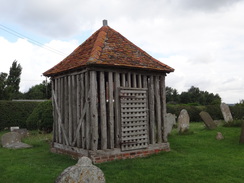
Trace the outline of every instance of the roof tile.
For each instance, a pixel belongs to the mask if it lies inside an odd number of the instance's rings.
[[[144,51],[132,43],[119,33],[108,26],[103,26],[98,30],[83,43],[79,46],[68,56],[62,61],[47,71],[42,74],[48,76],[59,74],[63,72],[91,65],[100,65],[109,66],[137,68],[153,70],[161,71],[169,73],[175,70],[152,57]]]

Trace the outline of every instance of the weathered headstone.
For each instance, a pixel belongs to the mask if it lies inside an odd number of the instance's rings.
[[[178,131],[181,133],[185,132],[189,130],[190,118],[187,111],[188,110],[182,109],[179,115],[178,120]]]
[[[243,121],[242,125],[240,137],[239,143],[242,144],[244,144],[244,123]]]
[[[22,148],[28,148],[33,147],[29,145],[21,142],[21,138],[22,138],[21,134],[20,134],[16,132],[9,132],[2,135],[1,140],[1,145],[5,148],[17,149]]]
[[[224,138],[221,132],[217,132],[216,139],[219,140],[223,140]]]
[[[92,161],[87,157],[83,157],[79,159],[77,164],[73,166],[66,168],[59,176],[56,180],[55,183],[105,183],[105,178],[103,173],[102,170],[97,167],[93,165],[92,166]]]
[[[170,133],[171,133],[173,126],[174,125],[176,125],[176,118],[175,114],[167,113],[165,117],[166,122],[164,126],[164,140],[167,141],[167,138]]]
[[[213,120],[209,114],[210,113],[204,112],[206,111],[201,111],[199,115],[200,115],[204,122],[204,123],[208,129],[215,129],[217,127]]]
[[[233,120],[233,118],[228,105],[224,103],[221,103],[220,105],[221,111],[225,121],[225,122],[229,123],[227,122],[232,122]]]
[[[20,128],[17,126],[13,126],[15,127],[10,127],[10,131],[13,132],[15,130]]]
[[[16,132],[20,134],[22,138],[29,136],[29,133],[27,129],[14,129],[13,132]]]

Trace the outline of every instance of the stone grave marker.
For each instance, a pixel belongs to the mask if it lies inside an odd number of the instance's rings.
[[[20,134],[22,138],[29,136],[29,133],[27,129],[14,129],[13,132],[16,132]]]
[[[21,138],[22,138],[21,134],[20,134],[16,132],[9,132],[4,134],[3,134],[1,138],[1,145],[5,148],[17,149],[24,148],[28,148],[33,147],[29,145],[21,142]]]
[[[227,122],[232,122],[233,120],[233,118],[228,105],[224,103],[221,103],[220,105],[221,111],[225,121],[225,122],[229,123]]]
[[[92,164],[92,161],[87,157],[83,157],[79,159],[77,164],[73,166],[66,168],[59,176],[56,180],[55,183],[105,183],[105,178],[103,173],[102,170]]]
[[[208,129],[215,129],[217,126],[214,122],[212,118],[209,114],[210,113],[204,112],[206,111],[201,111],[199,115],[200,115],[204,122],[204,123]]]
[[[224,138],[224,137],[221,132],[217,132],[216,139],[217,140],[223,140]]]
[[[13,126],[15,127],[10,127],[10,131],[13,132],[15,130],[20,128],[17,126]]]
[[[165,117],[166,122],[164,126],[164,131],[165,131],[164,135],[164,139],[167,143],[167,138],[170,133],[171,133],[173,126],[174,125],[176,125],[176,118],[175,114],[167,113]]]
[[[186,109],[182,109],[179,115],[178,120],[178,131],[181,133],[185,132],[189,130],[190,118]]]

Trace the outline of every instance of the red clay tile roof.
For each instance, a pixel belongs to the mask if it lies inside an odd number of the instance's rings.
[[[45,76],[52,76],[63,72],[81,68],[82,67],[87,67],[96,65],[105,66],[136,68],[161,71],[168,73],[175,70],[152,57],[144,51],[132,43],[119,33],[108,26],[103,26],[98,30],[82,44],[76,48],[73,52],[62,61],[47,71],[42,74]]]

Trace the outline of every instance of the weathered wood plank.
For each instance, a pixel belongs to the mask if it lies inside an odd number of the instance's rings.
[[[91,131],[92,135],[91,148],[93,151],[96,151],[98,147],[98,118],[97,101],[97,75],[96,71],[90,71],[90,84],[91,92],[90,90],[91,98],[90,97],[91,105],[91,111],[90,109],[91,117]]]
[[[89,90],[90,88],[90,83],[89,72],[86,72],[85,75],[85,98],[89,105],[88,104],[86,115],[85,131],[86,129],[85,133],[86,139],[85,138],[86,145],[86,149],[91,149],[91,136],[90,129],[91,131],[90,115],[90,97],[91,99]]]
[[[81,110],[84,110],[85,98],[85,87],[84,89],[85,83],[85,77],[83,72],[80,77],[80,91],[81,89],[80,94],[81,95],[80,102]],[[85,139],[86,141],[85,130],[86,118],[84,118],[83,121],[81,128],[81,147],[84,148],[85,148]],[[87,108],[86,111],[86,115],[88,114],[87,112]],[[88,101],[87,102],[88,104]]]
[[[159,76],[156,76],[155,79],[155,93],[156,111],[155,109],[156,115],[157,131],[157,142],[160,143],[162,142],[162,126],[161,111],[161,99],[160,95],[159,80]]]
[[[77,118],[77,108],[76,110],[77,104],[76,106],[77,101],[76,97],[77,93],[76,95],[77,90],[76,77],[76,75],[72,75],[71,77],[72,81],[72,92],[71,90],[72,94],[72,143],[74,138],[75,138],[74,135],[75,135],[74,133],[76,130],[78,121]]]
[[[143,83],[142,87],[144,88],[148,88],[148,80],[146,75],[143,75]]]
[[[81,107],[81,83],[80,79],[81,81],[81,76],[79,75],[77,75],[76,78],[77,91],[76,92],[76,114],[77,124],[78,122],[77,127],[78,130],[79,122],[81,117],[81,113],[83,106],[83,104]],[[81,130],[79,127],[79,130],[77,134],[75,134],[75,138],[77,139],[77,147],[81,147]]]
[[[69,97],[68,101],[69,105],[68,107],[69,115],[68,114],[69,118],[68,133],[69,144],[73,143],[72,142],[72,130],[73,132],[72,123],[72,77],[70,76],[68,76],[68,99]]]
[[[110,147],[111,149],[114,148],[114,96],[113,92],[114,90],[113,73],[111,72],[109,72],[108,75],[109,94],[109,100],[108,98],[109,102],[109,133]]]
[[[129,87],[131,87],[131,73],[129,71],[127,74],[127,87],[131,88]]]
[[[64,77],[64,128],[67,129],[66,134],[68,137],[69,121],[69,96],[68,81],[68,76],[66,77]],[[67,143],[66,145],[68,145]]]
[[[107,124],[106,109],[105,92],[105,76],[104,72],[101,71],[100,74],[100,112],[101,128],[101,148],[102,150],[107,149]]]
[[[166,95],[165,80],[165,75],[162,75],[160,78],[160,87],[161,91],[160,94],[161,92],[162,107],[161,106],[162,114],[162,122],[163,126],[162,124],[163,128],[163,141],[166,142],[167,142],[167,136],[165,135],[168,135],[164,132],[166,120],[165,121],[166,113],[167,113],[166,110]]]
[[[142,88],[142,75],[140,73],[138,76],[138,88]]]
[[[54,121],[53,124],[53,142],[57,142],[56,140],[56,136],[57,130],[56,132],[57,121],[56,114],[56,110],[52,110],[54,111],[52,113]],[[55,81],[53,78],[51,81],[51,86],[53,92],[55,89]],[[52,105],[54,109],[55,109],[54,97],[52,94]]]
[[[80,133],[80,129],[82,125],[83,122],[84,124],[84,118],[87,110],[88,104],[87,102],[86,102],[81,114],[81,116],[77,126],[77,129],[75,130],[74,139],[72,143],[72,146],[74,146],[78,137],[79,137],[78,134]]]
[[[132,78],[133,82],[133,88],[137,88],[137,76],[134,72],[133,74],[133,80]]]
[[[154,77],[152,76],[150,76],[149,91],[149,128],[150,128],[149,132],[150,142],[151,144],[155,144],[155,123],[154,125],[155,121],[155,115],[154,98]]]
[[[54,103],[55,109],[58,115],[58,120],[57,121],[58,123],[61,127],[63,133],[64,139],[67,145],[68,144],[69,146],[69,142],[67,137],[66,134],[65,128],[64,128],[61,120],[61,116],[59,107],[57,101],[56,95],[54,90],[52,90],[52,92]]]
[[[120,112],[119,107],[120,109],[119,102],[119,93],[120,81],[120,77],[119,73],[115,73],[115,147],[119,147],[120,143]]]
[[[57,86],[58,84],[57,89],[57,98],[59,99],[57,99],[60,110],[61,118],[61,123],[63,120],[61,111],[62,109],[61,107],[63,106],[61,105],[62,103],[61,88],[62,88],[61,83],[61,78],[60,78],[58,79],[57,80]],[[58,133],[59,143],[62,143],[62,136],[61,127],[62,126],[58,125]]]

